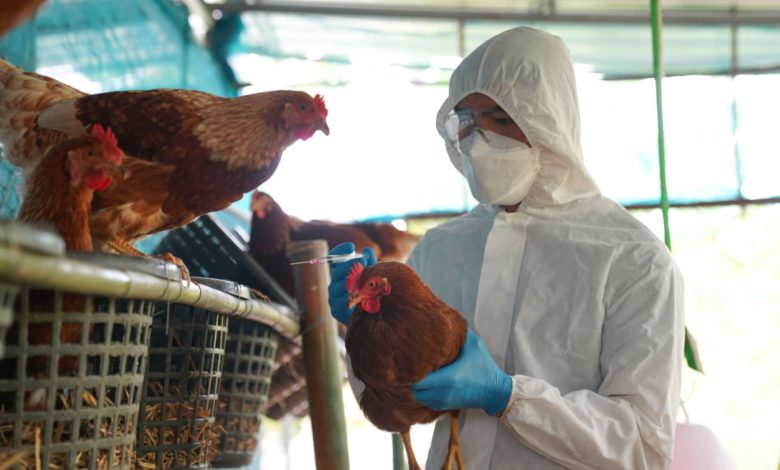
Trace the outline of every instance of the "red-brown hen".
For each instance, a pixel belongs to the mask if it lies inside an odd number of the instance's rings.
[[[436,411],[419,404],[414,398],[410,386],[422,379],[431,372],[448,364],[456,359],[466,339],[467,323],[461,314],[439,299],[411,268],[399,262],[381,262],[366,268],[355,262],[347,281],[347,290],[350,296],[349,305],[355,307],[346,333],[346,347],[354,374],[366,387],[359,399],[360,406],[369,420],[381,430],[402,433],[410,470],[420,469],[411,447],[409,429],[413,424],[430,422],[447,412],[451,415],[450,453],[454,456],[447,462],[459,461],[462,470],[462,461],[457,431],[458,410]]]
[[[273,174],[285,149],[299,139],[309,139],[318,129],[328,135],[327,110],[322,97],[289,90],[272,91],[225,99],[205,92],[171,89],[113,92],[89,95],[47,77],[23,71],[0,60],[0,140],[4,144],[7,158],[29,175],[49,147],[68,138],[86,134],[87,124],[98,123],[112,128],[127,156],[123,161],[128,176],[122,181],[93,199],[90,228],[96,248],[138,255],[132,244],[145,236],[186,224],[203,214],[223,209],[266,180]]]

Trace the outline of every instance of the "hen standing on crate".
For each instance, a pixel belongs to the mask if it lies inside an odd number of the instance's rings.
[[[312,97],[304,92],[284,90],[259,93],[233,98],[224,98],[197,91],[168,89],[116,92],[89,95],[48,77],[23,71],[0,59],[0,140],[4,144],[8,160],[23,170],[26,178],[40,163],[47,148],[68,138],[86,135],[88,125],[97,123],[112,129],[126,155],[122,160],[127,173],[124,180],[94,198],[90,215],[90,230],[96,249],[145,256],[132,245],[148,235],[185,225],[203,214],[225,208],[268,179],[275,172],[284,150],[295,141],[311,138],[318,129],[327,135],[329,131],[326,119],[328,113],[322,96]],[[186,274],[186,269],[178,258],[164,253],[163,258],[178,264]]]

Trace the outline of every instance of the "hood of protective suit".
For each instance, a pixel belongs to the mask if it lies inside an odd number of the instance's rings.
[[[584,166],[580,138],[580,122],[574,74],[569,52],[561,39],[546,32],[523,27],[519,27],[507,31],[484,43],[465,58],[452,74],[449,87],[449,96],[442,106],[437,116],[437,130],[447,142],[444,120],[448,113],[466,96],[473,93],[481,93],[491,98],[511,116],[525,134],[531,145],[539,150],[541,169],[522,204],[538,208],[555,206],[598,195],[598,187]],[[460,173],[464,174],[461,157],[458,151],[450,145],[446,144],[450,160]]]

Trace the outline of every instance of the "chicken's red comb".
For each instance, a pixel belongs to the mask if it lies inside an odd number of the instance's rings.
[[[122,152],[118,146],[118,142],[116,137],[111,130],[110,127],[103,128],[100,124],[94,123],[91,128],[91,134],[105,145],[111,157],[118,162],[120,162],[122,158]]]
[[[354,262],[350,272],[347,278],[346,284],[346,288],[348,293],[356,292],[359,288],[358,281],[364,269],[363,263],[358,262]]]
[[[316,94],[314,98],[316,106],[317,106],[320,116],[324,118],[328,116],[328,111],[325,104],[323,96],[320,95],[320,94]]]

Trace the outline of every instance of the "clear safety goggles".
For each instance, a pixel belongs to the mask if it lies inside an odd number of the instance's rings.
[[[500,108],[495,107],[473,108],[458,110],[452,110],[444,119],[444,128],[446,137],[451,145],[457,149],[461,140],[466,138],[478,129],[485,130],[480,124],[485,122],[485,120],[496,119],[496,115],[501,116],[501,119],[509,119],[505,111]]]

